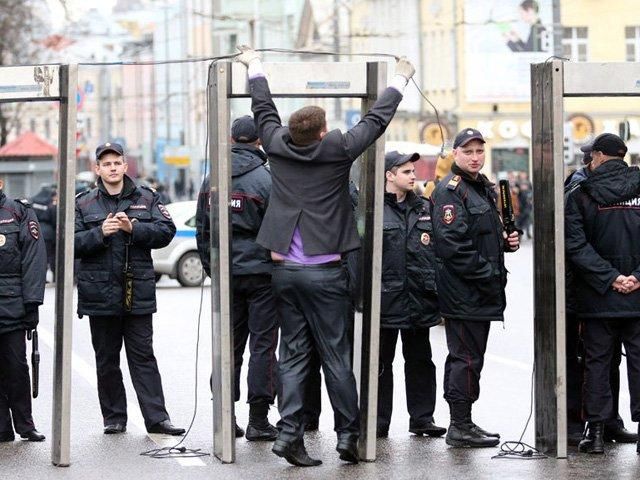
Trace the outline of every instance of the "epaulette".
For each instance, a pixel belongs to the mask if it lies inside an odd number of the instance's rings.
[[[140,185],[140,187],[148,190],[152,192],[152,193],[156,193],[157,191],[157,190],[149,186],[145,185]]]
[[[19,199],[15,199],[15,201],[19,202],[19,203],[28,208],[31,208],[32,206],[30,202],[26,199],[25,198],[21,198]]]
[[[458,186],[462,178],[458,175],[454,175],[449,181],[447,185],[447,189],[450,190],[455,190]]]
[[[76,194],[75,199],[79,198],[92,191],[90,190],[92,189],[87,189],[85,190],[80,192]]]

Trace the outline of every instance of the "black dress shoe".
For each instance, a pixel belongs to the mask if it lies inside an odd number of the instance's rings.
[[[478,431],[474,424],[468,423],[451,423],[446,436],[446,444],[455,447],[477,448],[494,447],[498,445],[499,439],[495,437],[484,435]]]
[[[357,445],[357,441],[353,440],[342,440],[338,442],[336,449],[339,453],[339,458],[344,461],[351,463],[358,464],[359,460]]]
[[[388,429],[377,429],[376,432],[376,438],[388,438],[388,433],[389,435]]]
[[[417,424],[413,426],[410,426],[409,431],[410,432],[420,436],[424,435],[432,437],[440,437],[446,433],[447,429],[442,427],[437,426],[432,422],[427,422],[422,424]]]
[[[157,433],[176,436],[178,435],[182,435],[185,433],[185,429],[173,426],[170,420],[165,420],[154,425],[146,430],[150,433]]]
[[[15,440],[15,436],[13,432],[14,431],[9,431],[5,432],[0,432],[0,442],[11,442]]]
[[[23,439],[32,442],[39,442],[44,441],[46,437],[35,429],[22,433],[21,432],[20,437]]]
[[[236,423],[235,424],[235,437],[237,438],[241,438],[245,435],[245,431]]]
[[[604,434],[604,441],[607,442],[615,441],[617,443],[634,443],[638,441],[638,435],[628,430],[622,426],[615,425],[617,426],[614,428],[609,428],[605,425]]]
[[[322,464],[321,460],[310,457],[306,451],[304,444],[301,440],[295,443],[291,443],[281,440],[276,440],[272,448],[272,452],[276,455],[284,459],[289,463],[296,466],[305,467],[318,466]]]
[[[125,433],[126,431],[126,425],[122,423],[116,423],[114,424],[109,424],[104,427],[104,434],[118,434]]]

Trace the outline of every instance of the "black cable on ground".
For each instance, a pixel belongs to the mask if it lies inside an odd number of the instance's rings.
[[[501,444],[499,453],[491,457],[493,459],[499,459],[503,458],[512,459],[516,459],[535,460],[548,458],[548,456],[537,449],[521,441],[522,440],[533,415],[534,395],[534,385],[536,366],[534,361],[531,377],[531,386],[530,390],[531,394],[529,415],[523,430],[518,441],[506,441]]]

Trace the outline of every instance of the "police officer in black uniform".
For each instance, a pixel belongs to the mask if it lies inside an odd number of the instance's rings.
[[[588,432],[578,446],[582,452],[604,453],[604,424],[614,417],[610,375],[612,359],[617,345],[622,341],[626,351],[631,403],[632,421],[640,422],[640,247],[636,239],[640,221],[640,170],[636,167],[629,167],[623,160],[628,148],[618,135],[606,133],[596,137],[592,145],[590,174],[567,194],[565,208],[565,239],[567,255],[573,267],[576,300],[575,305],[576,315],[582,322],[582,334],[585,351],[585,373],[583,393],[584,416],[588,424]]]
[[[47,265],[45,246],[35,213],[26,200],[18,201],[7,198],[3,191],[3,181],[0,177],[0,442],[9,442],[15,440],[14,429],[24,439],[37,442],[45,440],[45,436],[36,429],[32,416],[32,411],[29,370],[26,358],[25,336],[27,331],[35,329],[38,323],[38,307],[43,303]]]
[[[574,275],[571,264],[567,259],[566,276],[566,324],[567,336],[566,340],[567,380],[568,444],[577,447],[582,439],[584,428],[584,422],[582,418],[582,392],[584,372],[584,351],[580,333],[581,329],[579,320],[576,315],[576,294],[573,281]],[[620,365],[622,357],[621,350],[621,343],[617,342],[612,357],[610,376],[612,399],[612,417],[605,422],[604,437],[605,442],[615,441],[617,443],[633,443],[639,439],[637,434],[626,429],[623,420],[619,414]],[[583,153],[583,166],[568,176],[565,182],[565,193],[569,193],[590,175],[591,169],[591,163],[592,142],[579,148]]]
[[[267,417],[269,406],[274,403],[277,385],[277,362],[275,354],[278,340],[278,329],[271,287],[271,276],[272,264],[269,252],[255,241],[265,213],[271,188],[271,176],[265,165],[268,156],[259,148],[260,144],[253,117],[243,116],[233,122],[231,131],[232,143],[232,250],[234,350],[235,390],[235,401],[240,400],[240,377],[246,343],[249,338],[250,354],[247,383],[248,387],[247,401],[250,407],[249,420],[246,433],[247,440],[275,440],[277,433],[276,428],[270,424]],[[206,273],[210,276],[210,225],[209,221],[210,201],[210,180],[208,176],[202,185],[198,200],[196,219],[196,236],[200,257]],[[243,433],[241,428],[236,425],[236,436],[241,437]]]
[[[97,188],[78,195],[76,199],[75,228],[75,253],[81,259],[78,275],[78,315],[89,315],[93,347],[95,351],[98,383],[98,394],[103,417],[105,434],[118,434],[126,431],[127,418],[126,397],[119,362],[123,340],[133,384],[148,432],[175,435],[183,435],[184,429],[172,426],[166,410],[160,376],[152,345],[152,314],[156,311],[155,278],[150,249],[161,248],[169,244],[177,230],[166,208],[160,201],[158,194],[146,187],[138,187],[126,173],[127,165],[122,146],[116,143],[106,143],[97,147],[95,172],[98,176]]]
[[[377,433],[378,438],[387,436],[391,418],[393,402],[393,362],[399,332],[402,339],[407,405],[410,416],[409,431],[415,434],[436,437],[446,434],[446,429],[435,425],[433,417],[436,397],[436,369],[431,357],[431,349],[429,339],[429,328],[441,322],[436,291],[431,217],[428,202],[414,193],[415,173],[414,163],[421,157],[416,153],[404,155],[394,150],[385,155],[385,187],[383,231],[381,317]]]
[[[516,231],[507,237],[497,208],[495,186],[481,172],[485,159],[483,135],[475,129],[467,128],[459,132],[454,141],[454,161],[451,174],[438,184],[432,196],[432,213],[436,254],[436,274],[441,314],[444,318],[449,353],[445,362],[444,396],[450,406],[451,420],[446,439],[447,444],[457,447],[490,447],[499,444],[499,434],[488,432],[473,423],[471,414],[472,404],[479,398],[479,381],[484,359],[491,321],[503,321],[503,313],[506,306],[505,289],[507,279],[503,253],[519,249],[519,235]]]

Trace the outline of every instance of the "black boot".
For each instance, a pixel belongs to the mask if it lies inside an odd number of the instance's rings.
[[[250,404],[249,422],[246,431],[245,438],[250,441],[272,441],[276,439],[278,431],[274,426],[269,423],[267,414],[268,416],[269,403],[264,402]]]
[[[466,402],[450,403],[451,421],[446,437],[446,443],[451,446],[458,447],[480,448],[485,447],[495,447],[499,442],[499,438],[487,436],[479,432],[477,426],[470,422],[471,416],[471,404]]]
[[[589,422],[585,435],[579,445],[579,451],[586,453],[600,454],[604,453],[604,422]]]

